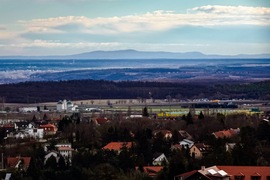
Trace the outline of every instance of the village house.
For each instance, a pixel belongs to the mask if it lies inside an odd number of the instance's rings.
[[[0,128],[2,128],[5,134],[5,137],[10,137],[10,133],[11,133],[15,132],[15,128],[14,124],[5,124]]]
[[[111,121],[111,120],[105,117],[99,117],[95,119],[95,123],[98,125],[102,125],[106,123],[110,123]]]
[[[190,149],[190,156],[196,159],[200,159],[208,152],[209,148],[209,146],[204,144],[205,143],[195,143],[197,144],[193,144]]]
[[[123,147],[125,147],[129,149],[131,148],[133,143],[131,142],[111,142],[109,143],[101,149],[106,150],[110,150],[110,151],[112,150],[117,152],[120,153]]]
[[[189,140],[193,140],[193,138],[188,132],[183,130],[180,130],[178,131],[180,140],[188,139]]]
[[[155,137],[159,134],[160,134],[166,139],[170,139],[172,136],[172,132],[168,130],[154,130],[152,134],[153,134],[154,138]]]
[[[153,158],[153,162],[151,163],[155,166],[159,166],[163,165],[164,161],[167,163],[168,163],[168,161],[164,153],[154,153]]]
[[[157,176],[159,172],[163,169],[163,166],[143,166],[142,168],[142,172],[143,172],[149,176],[153,178]],[[139,171],[139,167],[134,168],[138,171]]]
[[[27,121],[19,121],[21,122],[16,122],[14,123],[14,127],[16,131],[20,130],[24,129],[23,130],[27,128],[29,124],[29,122]]]
[[[32,157],[7,157],[7,160],[6,169],[11,170],[15,170],[24,171],[26,172],[30,164],[31,158]]]
[[[226,143],[225,146],[225,148],[227,152],[231,152],[234,148],[236,144],[237,143]]]
[[[180,144],[176,144],[172,145],[170,149],[172,150],[170,151],[181,151],[182,147]]]
[[[194,142],[190,140],[186,139],[183,140],[179,142],[181,146],[185,148],[189,148],[190,149],[194,144]]]
[[[215,137],[216,138],[224,139],[225,138],[230,138],[234,137],[238,134],[240,133],[240,129],[238,128],[236,129],[229,129],[227,130],[219,131],[212,133]]]
[[[60,154],[62,156],[63,156],[66,162],[67,163],[71,164],[72,156],[74,149],[72,148],[70,143],[62,143],[55,145],[55,146]]]
[[[52,135],[56,134],[57,130],[57,127],[55,125],[51,124],[42,124],[44,125],[40,125],[40,128],[44,129],[44,135]]]
[[[53,156],[56,160],[57,164],[59,160],[61,155],[60,154],[59,152],[55,151],[51,151],[47,153],[44,158],[44,165],[45,165],[48,159]]]
[[[178,175],[173,178],[176,180],[192,180],[196,179],[207,180],[218,180],[216,179],[223,180],[269,180],[270,178],[270,166],[213,166],[206,168],[203,165],[200,170],[195,170],[191,171]]]

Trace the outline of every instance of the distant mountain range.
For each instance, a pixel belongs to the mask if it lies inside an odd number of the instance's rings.
[[[0,56],[0,59],[266,59],[270,58],[270,54],[258,54],[250,55],[246,54],[232,55],[207,55],[200,52],[193,52],[177,53],[173,52],[153,51],[146,51],[126,50],[119,50],[115,51],[95,51],[77,54],[72,55],[58,56]]]

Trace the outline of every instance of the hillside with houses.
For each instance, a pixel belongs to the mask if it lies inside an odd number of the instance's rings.
[[[1,178],[12,179],[197,179],[237,179],[241,178],[250,179],[258,178],[263,180],[269,178],[270,166],[270,133],[269,114],[267,110],[250,109],[250,111],[237,111],[233,108],[231,113],[228,108],[222,113],[221,109],[216,109],[205,111],[196,108],[178,109],[177,113],[165,113],[157,114],[151,106],[140,105],[141,110],[135,109],[135,105],[122,111],[115,105],[124,105],[117,101],[111,101],[100,107],[95,107],[95,101],[92,105],[80,104],[66,100],[62,100],[44,106],[12,108],[5,115],[1,114],[1,125],[0,129],[1,141]],[[168,106],[168,110],[175,111],[174,107]]]

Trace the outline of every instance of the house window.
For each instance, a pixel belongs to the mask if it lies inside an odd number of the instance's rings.
[[[261,176],[251,176],[251,180],[260,180],[261,178]]]
[[[244,176],[242,175],[237,175],[236,177],[235,175],[235,180],[244,180]]]

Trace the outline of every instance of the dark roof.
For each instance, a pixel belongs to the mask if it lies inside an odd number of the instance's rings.
[[[23,122],[16,122],[13,124],[16,124],[16,126],[20,127],[18,128],[27,127],[29,124],[29,122],[25,122],[27,121]]]
[[[193,145],[195,146],[202,152],[204,152],[208,150],[209,146],[208,146],[203,143],[197,143]]]
[[[156,152],[153,154],[153,159],[155,159],[162,155],[164,153]]]

